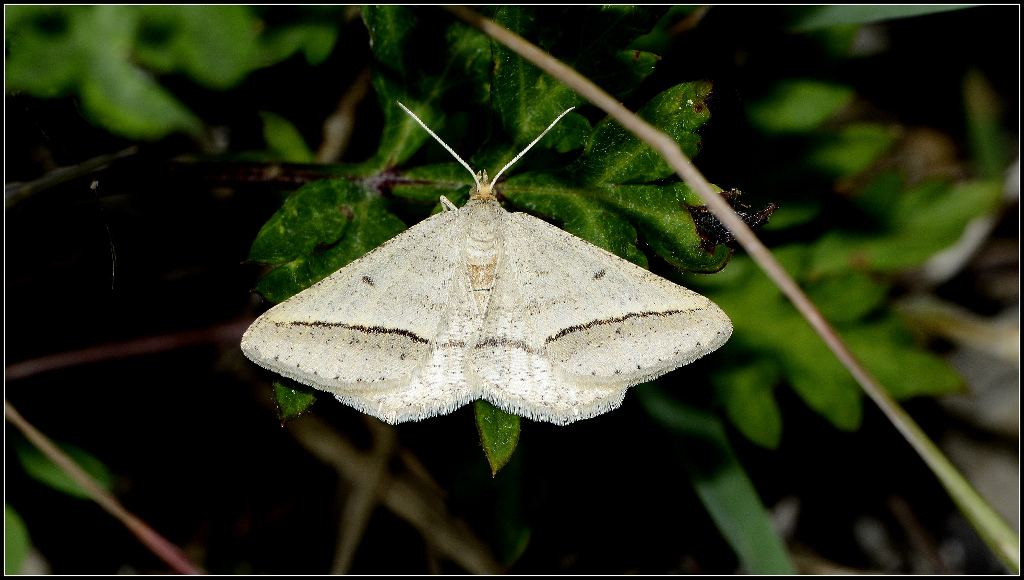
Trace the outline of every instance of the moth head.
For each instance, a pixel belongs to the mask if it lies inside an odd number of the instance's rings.
[[[488,201],[497,199],[493,192],[492,184],[488,177],[486,170],[482,170],[475,174],[474,177],[476,184],[471,191],[470,200],[481,200]]]

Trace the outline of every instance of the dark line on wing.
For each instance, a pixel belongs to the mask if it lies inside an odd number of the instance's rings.
[[[404,336],[416,342],[426,344],[430,341],[423,338],[408,330],[379,327],[368,327],[357,325],[350,325],[342,323],[312,322],[293,321],[291,322],[274,322],[279,326],[294,326],[324,328],[341,328],[349,330],[353,330],[368,334],[395,334]]]
[[[512,340],[505,338],[488,338],[476,344],[475,348],[499,346],[510,346],[521,350],[530,354],[536,354],[539,352],[531,348],[526,342],[518,340]]]
[[[632,313],[619,317],[592,321],[585,324],[569,327],[561,330],[557,334],[546,339],[545,344],[550,343],[572,333],[588,329],[598,325],[611,324],[624,321],[631,318],[655,316],[668,316],[682,313],[691,312],[694,310],[671,310],[662,312],[648,312]]]

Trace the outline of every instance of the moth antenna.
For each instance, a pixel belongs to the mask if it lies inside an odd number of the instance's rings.
[[[576,107],[571,107],[562,113],[536,138],[532,142],[501,169],[491,180],[492,183],[497,181],[501,174],[511,166],[523,156],[552,129],[559,120],[574,109]]]
[[[438,136],[415,114],[403,104],[397,101],[395,102],[403,109],[453,156],[461,164],[470,172],[478,189],[480,189],[481,185],[480,180],[469,164],[465,161],[450,147]]]

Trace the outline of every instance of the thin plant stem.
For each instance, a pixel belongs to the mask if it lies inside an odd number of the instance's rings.
[[[518,35],[473,11],[461,6],[445,6],[447,10],[512,50],[542,70],[548,73],[603,110],[659,153],[688,185],[696,191],[764,272],[790,300],[869,396],[922,458],[939,480],[962,512],[997,556],[1015,573],[1019,572],[1019,537],[965,479],[884,388],[858,360],[795,281],[685,155],[674,140],[634,114],[590,80]]]
[[[122,523],[139,541],[177,573],[182,574],[205,574],[203,570],[189,559],[179,548],[161,535],[142,520],[130,512],[112,495],[105,490],[69,456],[60,449],[22,416],[5,397],[4,403],[6,420],[11,423],[23,433],[29,441],[65,473],[81,486],[92,499],[103,509]]]

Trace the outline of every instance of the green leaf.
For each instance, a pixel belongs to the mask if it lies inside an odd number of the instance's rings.
[[[329,20],[325,22],[300,22],[268,30],[263,40],[260,52],[259,60],[264,63],[270,64],[282,61],[299,52],[303,53],[308,64],[314,66],[321,64],[330,56],[338,37],[338,24]]]
[[[819,202],[811,200],[786,201],[784,205],[771,215],[771,221],[762,227],[762,231],[781,231],[786,229],[803,225],[813,222],[821,215],[822,207]]]
[[[854,91],[850,88],[810,79],[795,79],[777,82],[767,96],[750,104],[748,108],[748,118],[752,124],[767,133],[783,134],[788,133],[805,133],[813,131],[836,114],[838,110],[853,99]]]
[[[963,83],[964,100],[968,133],[970,141],[972,157],[978,168],[982,177],[989,178],[997,178],[1002,177],[1010,157],[1004,144],[1012,142],[1004,133],[1002,126],[1002,114],[999,95],[983,73],[973,68],[966,73]]]
[[[312,163],[316,160],[315,155],[310,149],[299,131],[292,123],[283,117],[267,111],[261,111],[260,115],[263,121],[263,137],[274,160],[290,163]]]
[[[319,244],[332,244],[341,238],[355,213],[350,206],[360,202],[361,192],[358,186],[345,179],[316,181],[301,188],[291,195],[282,208],[262,227],[253,244],[248,257],[250,261],[274,264],[282,263],[312,252]]]
[[[31,547],[31,542],[27,528],[19,515],[10,505],[5,502],[5,529],[4,533],[5,551],[4,567],[6,575],[16,575],[21,573],[23,563]]]
[[[273,383],[274,395],[278,408],[278,416],[283,424],[296,418],[311,407],[316,399],[316,390],[286,378],[281,378]]]
[[[916,396],[936,396],[962,392],[965,387],[964,381],[946,362],[936,355],[915,345],[911,334],[896,317],[891,315],[879,321],[843,330],[842,334],[849,347],[864,364],[895,398],[903,400]]]
[[[713,383],[718,397],[725,409],[727,417],[745,437],[757,444],[770,449],[776,449],[780,443],[782,432],[782,420],[781,411],[773,393],[779,374],[778,366],[769,359],[766,358],[749,362],[721,371],[713,375]]]
[[[831,176],[840,177],[855,175],[867,170],[896,143],[896,137],[892,130],[879,124],[864,123],[846,125],[837,133],[823,137],[818,145],[808,157],[808,165]]]
[[[597,183],[604,182],[620,184],[649,182],[673,175],[674,172],[656,151],[620,125],[609,116],[596,125],[589,139],[584,153],[570,169],[578,180],[585,183]],[[693,157],[699,152],[700,139],[694,132],[708,120],[710,113],[705,101],[711,91],[711,83],[702,81],[677,85],[660,93],[637,112],[639,116],[670,135],[680,145],[686,156]]]
[[[410,168],[399,177],[395,179],[391,189],[393,195],[412,201],[438,205],[441,196],[445,196],[456,205],[461,207],[468,200],[469,191],[474,184],[471,176],[462,166],[455,163]]]
[[[702,293],[719,305],[733,320],[734,333],[727,348],[739,348],[776,361],[789,384],[807,405],[840,429],[853,430],[859,426],[862,413],[860,392],[855,382],[808,324],[760,270],[756,269],[748,257],[742,256],[732,260],[733,279],[728,286],[702,289]],[[775,249],[776,256],[786,269],[799,280],[805,270],[807,251],[804,246],[790,245]],[[753,400],[750,405],[759,404]]]
[[[117,135],[132,139],[155,140],[175,132],[183,132],[198,136],[202,130],[202,121],[163,87],[127,64],[105,60],[103,70],[98,71],[97,76],[82,80],[78,88],[81,108],[84,116],[92,123],[102,127]]]
[[[511,178],[503,184],[501,190],[506,199],[530,212],[547,216],[559,224],[567,231],[615,254],[646,267],[646,257],[636,249],[636,231],[626,220],[606,210],[601,201],[588,196],[595,189],[573,187],[566,181],[553,176],[541,174],[522,174]]]
[[[203,86],[221,91],[239,84],[251,71],[287,57],[296,50],[316,51],[317,59],[329,52],[334,33],[322,27],[292,28],[288,47],[279,44],[274,50],[265,50],[261,30],[267,26],[248,7],[240,6],[34,6],[5,8],[7,40],[6,79],[8,91],[23,91],[43,99],[75,94],[80,101],[82,113],[90,122],[125,138],[154,140],[181,131],[202,139],[203,122],[160,83],[156,75],[181,73]]]
[[[777,325],[774,335],[775,340],[785,342],[776,348],[786,376],[792,388],[809,407],[820,414],[838,429],[846,431],[853,431],[859,428],[862,420],[863,408],[861,392],[856,382],[850,377],[849,373],[805,321],[794,314]]]
[[[474,402],[475,419],[480,441],[492,471],[492,475],[496,475],[510,460],[519,440],[520,430],[520,417],[513,414],[506,413],[484,400],[479,400]]]
[[[733,259],[728,270],[708,280],[689,278],[686,285],[697,288],[726,311],[736,327],[727,347],[731,360],[772,360],[791,387],[805,403],[839,429],[851,431],[859,427],[862,414],[862,396],[857,384],[804,319],[745,255]],[[889,286],[866,274],[846,269],[816,269],[807,265],[813,254],[805,246],[793,244],[776,248],[773,252],[787,270],[804,285],[809,295],[847,342],[853,352],[896,398],[952,393],[962,388],[962,380],[937,356],[915,343],[911,335],[886,307]],[[743,434],[758,444],[766,445],[772,441],[767,398],[765,386],[754,383],[754,370],[749,376],[731,367],[714,373],[716,388],[730,418]],[[766,417],[755,416],[764,410]]]
[[[76,87],[81,69],[88,66],[91,54],[82,47],[92,34],[94,8],[78,6],[43,5],[23,6],[5,6],[5,25],[7,54],[5,60],[5,78],[7,91],[22,90],[38,97],[47,98],[63,96]]]
[[[902,173],[897,168],[879,173],[874,177],[859,191],[855,192],[851,203],[862,213],[873,220],[865,223],[866,228],[874,229],[878,226],[886,227],[892,223],[896,212],[896,206],[904,189],[904,182]]]
[[[376,192],[343,179],[315,181],[297,190],[284,205],[261,229],[250,252],[249,261],[280,264],[258,283],[257,290],[271,301],[280,302],[304,289],[366,253],[403,230],[405,225],[387,210],[386,203]]]
[[[16,10],[7,9],[8,55],[6,62],[6,78],[8,90],[23,90],[39,97],[56,97],[71,93],[79,94],[83,114],[92,122],[126,138],[155,139],[177,130],[198,134],[202,126],[201,121],[154,80],[126,59],[132,48],[138,17],[133,8],[114,6],[72,6],[67,7],[23,7]]]
[[[17,440],[14,445],[14,450],[20,464],[27,474],[34,479],[56,490],[76,498],[85,499],[91,499],[90,495],[77,483],[34,446],[24,440]],[[58,443],[58,446],[92,477],[100,487],[109,491],[112,487],[113,481],[113,475],[101,461],[86,451],[76,446],[70,444]]]
[[[524,37],[532,39],[540,46],[618,98],[624,98],[652,73],[657,57],[648,53],[625,49],[632,40],[648,32],[667,8],[620,6],[558,8],[516,6],[499,8],[493,17],[496,22]],[[583,104],[583,99],[566,86],[540,70],[500,43],[493,41],[494,66],[492,100],[506,134],[511,137],[511,149],[520,149],[542,131],[550,121],[567,108]],[[549,138],[551,143],[557,142],[572,126],[571,121]],[[558,150],[565,151],[570,148],[564,145]]]
[[[844,271],[806,283],[805,292],[827,319],[836,324],[851,323],[858,321],[886,304],[889,289],[888,285],[880,283],[862,272]]]
[[[795,574],[783,543],[773,528],[769,516],[754,487],[735,454],[721,421],[711,412],[684,404],[668,396],[653,382],[633,388],[646,412],[665,429],[682,463],[689,474],[695,491],[725,540],[729,543],[747,573],[756,574]]]
[[[699,197],[686,186],[678,182],[665,185],[624,184],[617,180],[640,182],[660,180],[671,172],[650,149],[616,125],[603,122],[594,127],[585,153],[565,172],[557,174],[522,174],[511,177],[500,186],[500,193],[514,205],[550,218],[571,233],[646,268],[646,259],[636,245],[636,232],[640,231],[650,247],[676,267],[699,271],[716,271],[722,268],[732,252],[722,245],[710,254],[701,248],[701,239],[696,232],[688,207],[702,204]],[[707,120],[707,109],[702,100],[710,90],[710,84],[699,82],[679,85],[661,93],[642,109],[655,125],[671,134],[682,143],[691,143],[688,153],[695,154],[699,138],[692,132]]]
[[[864,24],[878,21],[912,17],[973,7],[970,5],[856,5],[838,5],[814,7],[801,7],[794,10],[794,22],[789,30],[800,32],[841,25],[852,24]]]
[[[698,10],[707,10],[708,6],[690,5],[674,5],[660,18],[652,30],[636,39],[630,46],[637,49],[664,54],[670,50],[675,42],[677,34],[672,33],[672,26],[678,23]]]
[[[584,101],[573,91],[549,75],[544,73],[502,44],[493,42],[494,66],[492,90],[494,108],[498,115],[505,133],[509,138],[506,144],[508,152],[513,154],[530,142],[546,128],[550,121],[570,107],[581,105]],[[501,7],[494,17],[496,22],[527,38],[535,38],[538,31],[534,9],[517,7]],[[546,140],[550,143],[564,139],[571,126],[567,125],[560,127],[556,126]]]
[[[431,137],[395,103],[400,100],[438,134],[443,136],[445,116],[438,107],[442,97],[454,93],[477,94],[482,101],[486,94],[479,89],[488,85],[489,63],[489,42],[485,36],[461,22],[431,20],[421,26],[419,10],[398,6],[368,6],[363,8],[363,19],[369,33],[374,58],[371,77],[385,120],[385,126],[377,152],[365,165],[381,170],[403,164]]]
[[[887,272],[918,266],[940,251],[952,245],[959,239],[970,220],[994,210],[1001,196],[1002,186],[998,180],[978,180],[951,186],[943,180],[932,180],[921,184],[906,193],[891,192],[897,199],[889,213],[886,232],[878,233],[834,230],[827,233],[813,244],[810,272],[814,275],[833,274],[855,267]]]
[[[135,45],[134,56],[140,64],[158,74],[183,73],[202,85],[221,90],[236,86],[254,67],[258,53],[259,21],[251,7],[235,5],[205,6],[142,5],[137,7],[138,12],[139,42]]]

